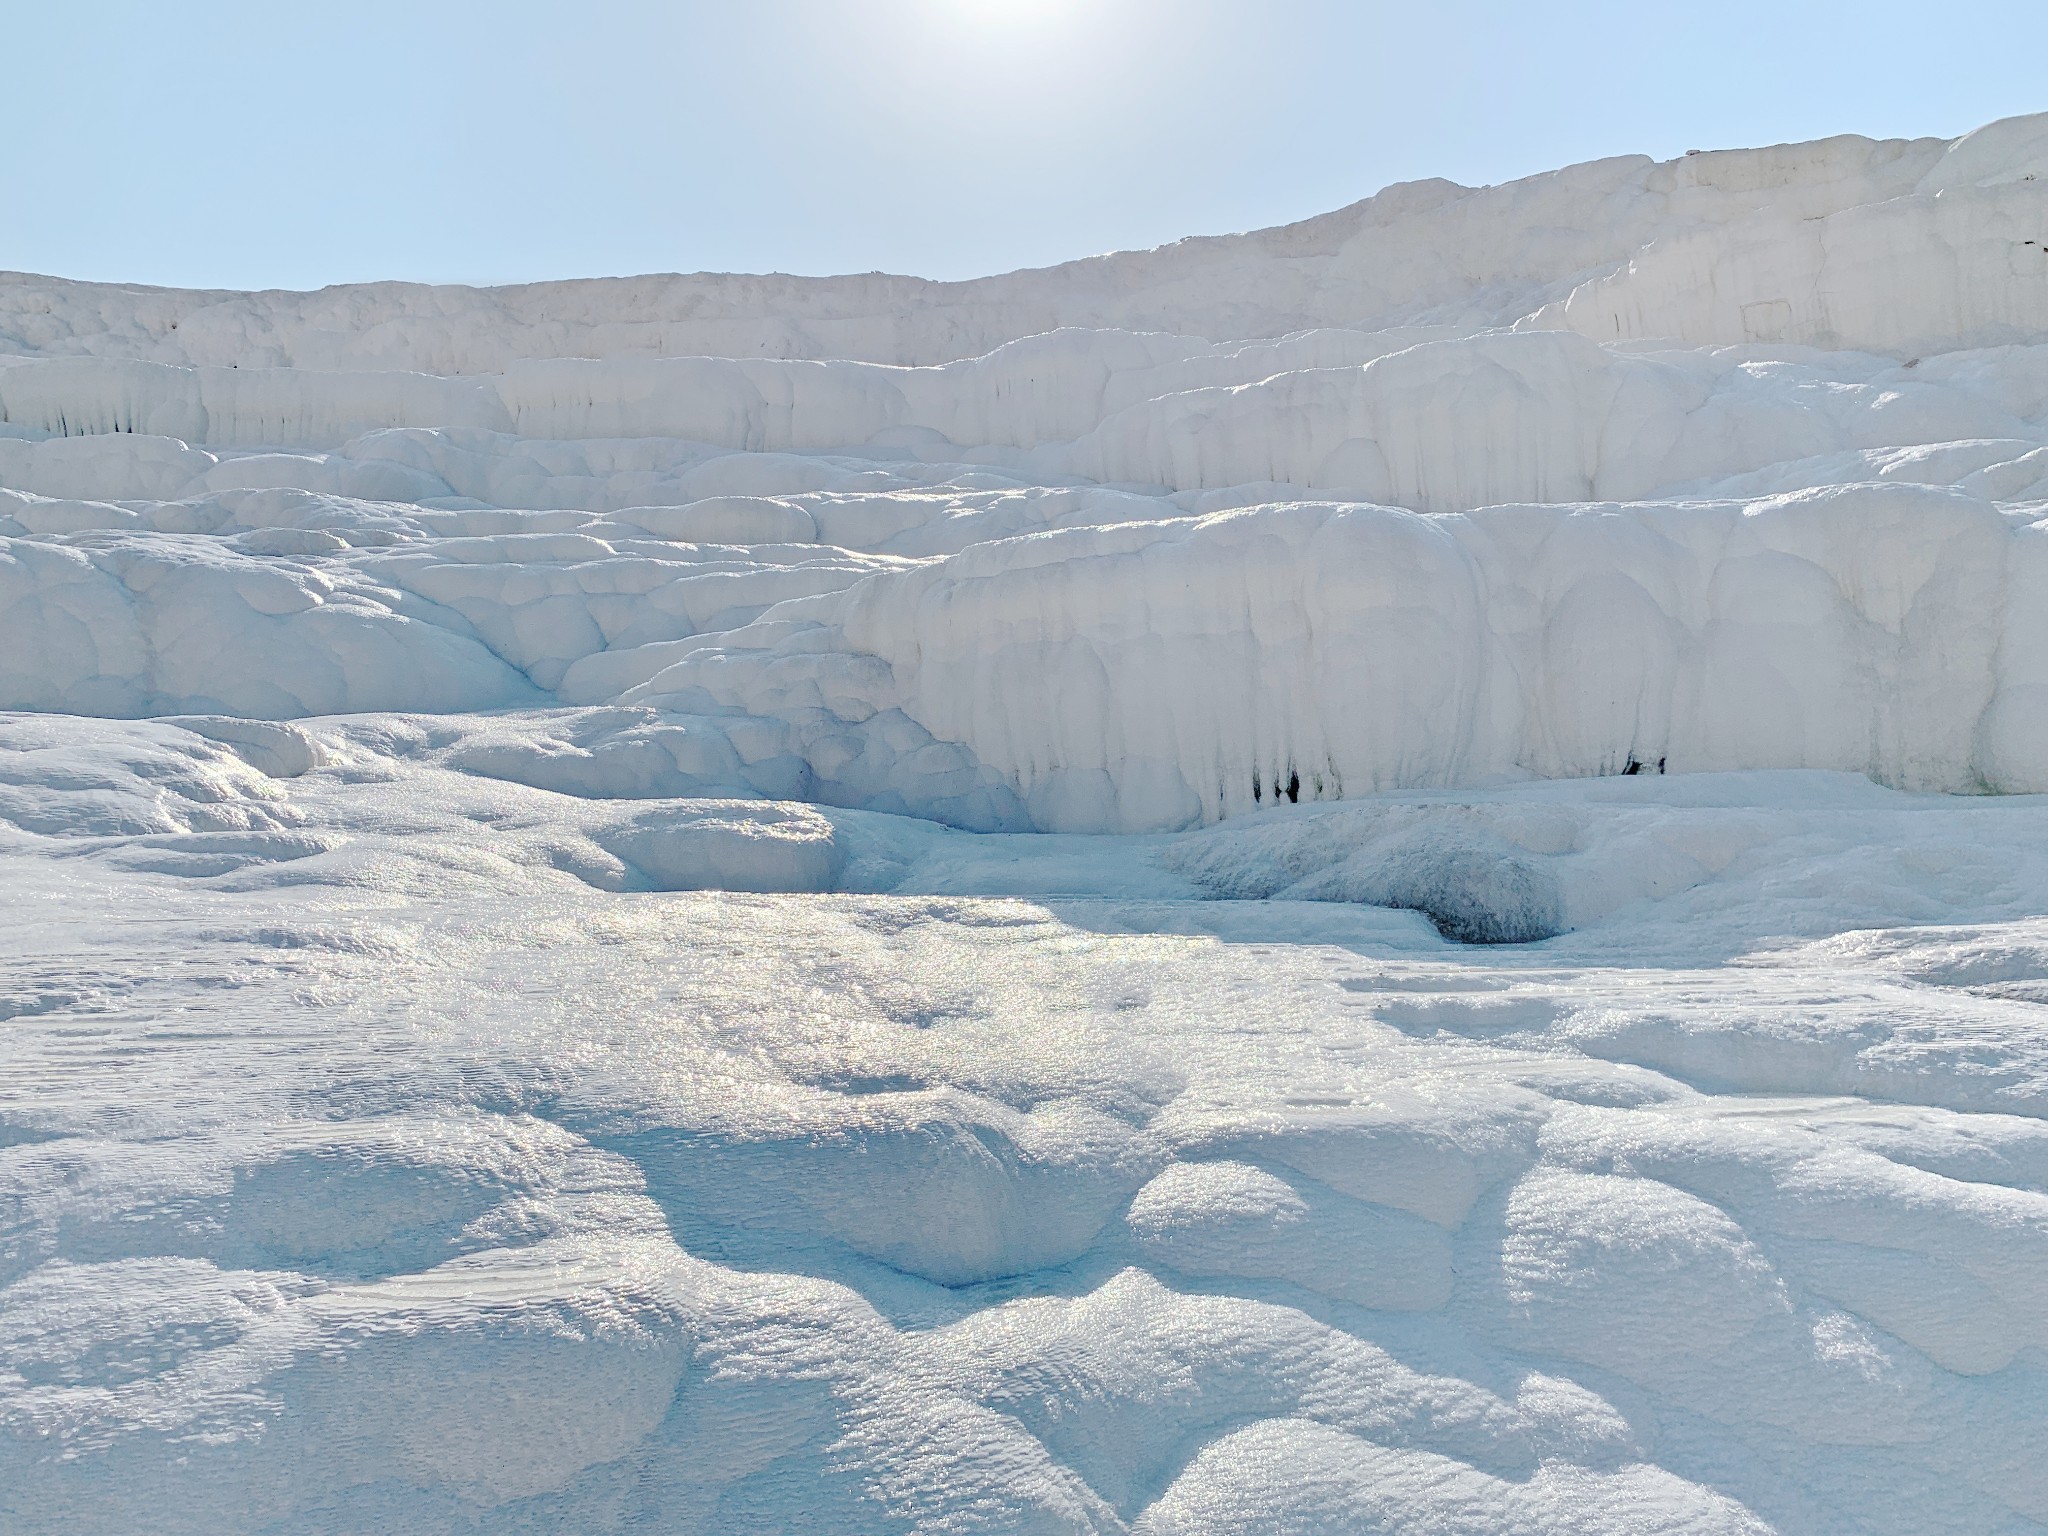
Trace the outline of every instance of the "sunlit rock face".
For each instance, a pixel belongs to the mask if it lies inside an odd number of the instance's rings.
[[[1406,185],[1305,224],[985,279],[652,277],[479,290],[395,284],[237,295],[0,277],[0,1528],[51,1532],[1924,1532],[2048,1530],[2048,1051],[2048,115],[1941,142],[1860,140],[1585,165],[1493,189]]]

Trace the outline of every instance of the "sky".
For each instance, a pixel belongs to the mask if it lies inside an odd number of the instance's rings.
[[[1600,156],[1765,144],[1840,134],[1952,137],[1997,117],[2048,109],[2048,1],[1736,0],[1571,0],[740,0],[145,0],[0,0],[0,269],[176,286],[301,288],[381,278],[488,283],[661,271],[902,272],[951,279],[1286,222],[1347,205],[1393,182],[1435,177],[1485,185]]]

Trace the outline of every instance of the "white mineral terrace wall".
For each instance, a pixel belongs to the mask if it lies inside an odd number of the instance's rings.
[[[471,710],[546,703],[657,705],[689,724],[677,784],[899,809],[978,826],[1138,830],[1212,820],[1281,799],[1633,771],[1818,766],[1934,790],[2048,790],[2048,116],[2000,122],[1954,143],[1856,140],[1579,167],[1494,189],[1406,186],[1310,223],[954,285],[895,278],[641,278],[482,291],[383,284],[305,294],[178,293],[15,277],[0,281],[0,707],[114,714]]]

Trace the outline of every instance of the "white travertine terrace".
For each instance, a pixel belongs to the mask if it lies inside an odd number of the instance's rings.
[[[1601,161],[1497,188],[1407,185],[1308,223],[980,280],[661,276],[483,290],[382,283],[299,293],[188,292],[0,276],[0,1530],[15,1533],[1136,1533],[2040,1533],[2048,1530],[2048,114],[1965,136]]]

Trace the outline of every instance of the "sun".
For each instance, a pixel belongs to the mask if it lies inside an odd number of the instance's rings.
[[[1064,19],[1076,9],[1077,0],[951,0],[951,7],[958,16],[979,24],[998,27],[1033,27],[1050,24]]]

